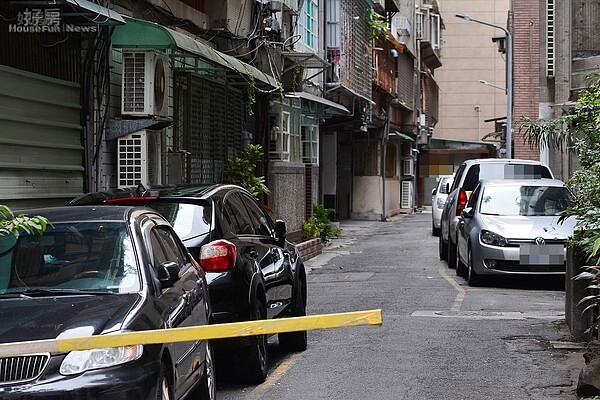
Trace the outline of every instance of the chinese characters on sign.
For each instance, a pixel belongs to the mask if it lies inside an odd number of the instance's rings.
[[[9,33],[49,33],[72,32],[78,33],[89,32],[96,32],[98,28],[94,25],[90,26],[81,26],[70,24],[61,24],[61,16],[59,8],[50,8],[46,9],[36,8],[31,9],[27,8],[23,11],[17,13],[16,23],[8,25]]]

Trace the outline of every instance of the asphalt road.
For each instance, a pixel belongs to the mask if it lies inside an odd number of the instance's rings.
[[[266,383],[256,386],[241,386],[225,371],[218,371],[218,399],[270,400],[301,399],[353,400],[358,399],[443,399],[448,400],[471,399],[578,399],[575,393],[578,373],[584,363],[580,349],[572,348],[564,322],[564,285],[558,280],[523,279],[491,282],[480,288],[471,288],[438,258],[436,237],[431,236],[431,214],[425,212],[397,217],[390,221],[347,221],[342,223],[342,236],[331,241],[322,254],[306,262],[308,277],[308,315],[375,309],[382,309],[383,323],[382,327],[366,326],[309,331],[309,348],[303,353],[289,354],[279,352],[275,336],[270,341],[270,373]]]

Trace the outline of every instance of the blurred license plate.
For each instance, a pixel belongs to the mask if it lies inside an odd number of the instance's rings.
[[[564,264],[565,259],[564,256],[564,245],[560,244],[540,245],[524,244],[520,246],[520,264],[525,265],[559,265]]]

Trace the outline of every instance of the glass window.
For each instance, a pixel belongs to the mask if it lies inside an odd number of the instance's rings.
[[[212,218],[212,211],[211,207],[182,203],[154,203],[149,205],[155,209],[166,218],[173,227],[177,235],[183,240],[187,238],[204,234],[209,232]]]
[[[151,233],[151,240],[154,264],[155,269],[159,265],[166,262],[175,262],[180,266],[185,266],[188,262],[187,257],[173,236],[170,230],[164,227],[155,227]]]
[[[224,199],[224,207],[225,219],[229,222],[231,227],[235,234],[242,235],[254,234],[254,227],[249,215],[241,201],[241,198],[235,193],[231,193]]]
[[[489,186],[485,188],[481,200],[480,213],[489,215],[512,216],[554,216],[558,215],[567,208],[571,200],[571,196],[567,188],[561,187],[533,186]]]
[[[138,292],[141,287],[136,254],[127,227],[124,223],[107,223],[92,222],[62,224],[56,223],[48,228],[44,235],[20,235],[14,246],[3,255],[2,262],[10,266],[0,275],[0,291],[15,291],[40,288],[49,289],[71,289],[100,291],[104,290],[122,293]]]
[[[256,202],[249,196],[245,194],[241,194],[244,204],[245,204],[254,225],[255,231],[261,235],[268,236],[272,236],[274,233],[274,228],[271,223],[270,219],[268,218],[264,212]]]
[[[318,16],[319,12],[318,5],[318,0],[305,0],[303,8],[300,15],[297,19],[298,34],[300,35],[302,40],[306,46],[316,51],[318,47],[318,31],[319,23]]]

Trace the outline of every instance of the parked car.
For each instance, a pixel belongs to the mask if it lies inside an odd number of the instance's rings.
[[[456,172],[454,180],[443,209],[440,221],[439,250],[440,259],[447,260],[449,268],[454,268],[456,260],[457,226],[459,217],[466,204],[471,193],[475,188],[480,180],[501,179],[523,179],[554,178],[550,169],[544,164],[538,161],[515,159],[471,159],[462,163]]]
[[[253,196],[241,187],[233,185],[173,185],[145,189],[133,188],[85,195],[72,201],[70,205],[85,204],[137,204],[154,208],[167,218],[194,258],[198,260],[205,271],[212,303],[214,322],[219,323],[301,316],[306,315],[306,275],[300,255],[295,246],[286,240],[286,224],[280,220],[274,221]],[[225,350],[235,349],[231,355],[235,358],[234,367],[239,378],[250,383],[261,383],[266,379],[268,363],[267,335],[215,341],[215,347],[222,355]],[[278,334],[280,349],[291,351],[304,351],[308,345],[306,331]]]
[[[519,275],[523,274],[546,275],[564,275],[566,268],[565,258],[567,238],[573,235],[576,222],[575,218],[561,218],[561,213],[568,207],[572,200],[572,194],[562,181],[551,179],[539,179],[535,180],[500,180],[482,181],[474,191],[458,222],[457,238],[456,269],[458,275],[466,275],[469,285],[477,285],[482,277],[493,275]]]
[[[446,201],[448,195],[449,189],[451,186],[455,175],[439,175],[436,187],[432,191],[432,236],[439,236],[440,230],[440,222],[442,211]]]
[[[22,211],[27,214],[45,216],[51,223],[43,235],[22,233],[17,237],[10,235],[0,236],[0,317],[2,324],[0,339],[2,343],[113,334],[123,332],[205,325],[211,320],[210,302],[204,271],[191,256],[166,220],[156,211],[139,207],[94,206],[90,207],[60,207]],[[187,342],[129,346],[81,351],[27,354],[0,359],[0,398],[5,400],[31,398],[73,399],[179,399],[190,397],[214,400],[216,395],[212,345],[210,341],[195,340]]]

